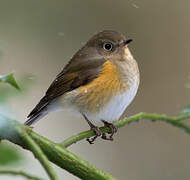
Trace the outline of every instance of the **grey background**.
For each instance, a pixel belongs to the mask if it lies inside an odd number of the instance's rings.
[[[67,1],[35,0],[31,1],[21,0],[14,1],[8,0],[0,0],[0,41],[2,54],[0,62],[0,73],[4,74],[14,71],[17,78],[24,73],[30,73],[34,79],[33,84],[25,95],[21,97],[14,98],[5,105],[14,113],[14,117],[24,122],[28,113],[36,104],[56,75],[68,61],[73,54],[96,32],[106,29],[111,29],[119,31],[134,40],[130,48],[139,65],[141,76],[140,88],[135,99],[126,112],[126,117],[141,111],[149,112],[166,113],[170,115],[176,115],[186,104],[190,103],[190,89],[185,87],[190,73],[190,20],[190,1],[186,0],[140,0],[103,0],[90,1],[86,0],[71,0]],[[99,140],[92,147],[84,140],[68,149],[100,168],[105,170],[121,180],[164,180],[190,179],[189,167],[190,159],[190,137],[181,130],[161,122],[140,121],[120,129],[113,143]],[[87,124],[82,118],[67,112],[59,112],[50,115],[41,120],[35,127],[35,131],[55,141],[59,142],[72,135],[89,128]],[[46,176],[42,168],[29,152],[24,151],[18,148],[26,157],[26,162],[14,168],[22,169],[35,174]],[[62,179],[73,180],[79,179],[58,168],[57,171]],[[13,177],[1,176],[0,179],[13,179]]]

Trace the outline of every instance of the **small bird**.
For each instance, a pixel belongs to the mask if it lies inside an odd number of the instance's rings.
[[[92,145],[96,138],[100,136],[106,140],[113,140],[113,136],[117,131],[117,130],[113,123],[118,120],[128,106],[134,98],[138,89],[140,79],[138,66],[136,61],[133,57],[127,45],[133,40],[131,39],[126,39],[124,35],[116,31],[109,30],[105,30],[96,34],[77,52],[63,69],[56,77],[46,92],[44,96],[28,116],[28,119],[25,123],[25,125],[32,125],[50,112],[69,108],[80,113],[84,118],[96,135],[91,138],[87,138],[87,141]],[[96,122],[102,122],[107,127],[111,129],[111,135],[107,136],[107,134],[101,132],[99,128],[93,124]]]

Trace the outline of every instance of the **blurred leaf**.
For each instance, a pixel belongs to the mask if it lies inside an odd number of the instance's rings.
[[[35,77],[30,74],[24,74],[18,81],[21,88],[22,86],[22,93],[19,92],[14,90],[14,89],[7,86],[1,86],[0,89],[0,103],[2,103],[8,100],[9,99],[19,95],[19,96],[28,91],[28,90],[35,80]]]
[[[2,143],[1,141],[0,146],[0,166],[10,165],[10,164],[21,161],[22,158],[21,157],[17,150],[12,146],[7,144],[8,143]]]
[[[14,87],[18,90],[20,90],[20,88],[17,83],[13,75],[13,73],[10,73],[10,74],[2,76],[0,76],[0,82],[3,82],[8,83]]]
[[[190,114],[190,105],[186,105],[188,106],[180,113],[185,114]]]

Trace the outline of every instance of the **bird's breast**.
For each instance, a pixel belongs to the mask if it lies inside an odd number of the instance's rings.
[[[76,102],[81,106],[85,106],[86,109],[91,112],[97,112],[99,109],[104,107],[108,102],[111,98],[123,91],[124,91],[124,84],[120,78],[119,79],[119,74],[117,69],[115,65],[113,65],[110,61],[106,61],[103,65],[102,69],[98,77],[88,84],[77,89],[78,93],[78,94],[76,98]]]
[[[75,97],[73,102],[82,113],[85,113],[89,120],[96,121],[103,119],[108,121],[112,121],[118,119],[134,97],[137,91],[138,87],[138,82],[133,82],[135,83],[131,86],[128,85],[126,80],[122,78],[120,73],[118,70],[117,66],[113,64],[109,61],[106,61],[103,65],[102,70],[99,75],[98,77],[88,84],[77,89],[77,94]]]

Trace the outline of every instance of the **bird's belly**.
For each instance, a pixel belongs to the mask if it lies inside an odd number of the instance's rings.
[[[117,121],[134,98],[136,94],[138,87],[138,83],[126,91],[122,93],[116,95],[110,98],[110,99],[103,107],[99,107],[100,110],[95,112],[84,111],[84,113],[88,119],[92,122],[99,122],[102,120],[104,120],[108,122],[112,122]],[[99,104],[96,105],[99,106]]]
[[[121,79],[121,74],[119,74],[116,67],[111,62],[107,61],[100,75],[95,79],[91,82],[74,90],[67,93],[60,98],[61,102],[61,107],[67,108],[71,108],[83,114],[85,114],[89,121],[95,122],[99,122],[102,120],[109,122],[117,121],[120,117],[124,111],[131,102],[135,96],[138,88],[139,82],[139,77],[137,72],[137,74],[128,73],[123,75]]]

